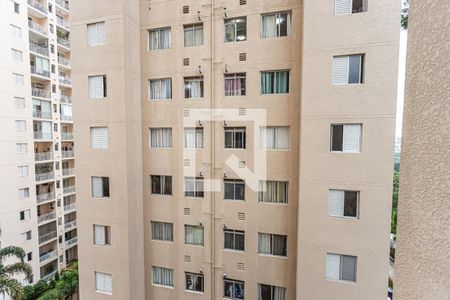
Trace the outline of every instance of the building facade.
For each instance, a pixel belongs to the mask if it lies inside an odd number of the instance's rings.
[[[26,261],[33,266],[33,282],[42,279],[49,279],[58,271],[77,258],[77,226],[74,166],[74,145],[71,94],[72,87],[70,62],[71,54],[69,39],[70,34],[68,1],[6,0],[1,2],[1,49],[0,68],[2,83],[0,90],[2,100],[0,106],[1,175],[0,192],[0,239],[1,247],[12,246],[22,247],[27,253]]]
[[[77,138],[77,194],[86,200],[79,204],[80,299],[285,299],[383,299],[387,292],[389,233],[393,161],[400,4],[392,1],[309,0],[157,1],[108,1],[91,0],[74,2],[71,7],[75,134]]]
[[[447,50],[450,46],[449,19],[450,3],[446,2],[440,5],[431,1],[411,0],[408,31],[408,53],[406,69],[406,82],[401,161],[397,236],[394,289],[395,299],[450,299],[449,263],[450,235],[449,214],[450,210],[449,195],[449,177],[450,153],[449,146],[450,108],[448,83],[450,79],[450,54]]]

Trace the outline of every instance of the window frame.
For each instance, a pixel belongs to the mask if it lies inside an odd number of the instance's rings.
[[[149,130],[149,148],[152,149],[169,149],[173,148],[173,129],[170,127],[150,127]],[[168,145],[164,147],[161,139],[160,143],[158,145],[152,146],[152,138],[153,134],[160,134],[162,139],[163,134],[167,129],[170,133],[169,136]]]
[[[224,96],[227,97],[231,97],[246,96],[246,72],[239,72],[235,73],[225,73],[224,76]],[[231,80],[235,81],[238,80],[240,81],[241,89],[239,90],[235,89],[230,92],[227,93],[227,88],[226,90],[227,84],[227,80]]]
[[[224,181],[224,200],[237,201],[245,201],[246,191],[246,185],[244,180],[240,179],[233,179],[225,178]],[[236,185],[243,185],[243,187],[242,187],[244,192],[243,197],[243,199],[239,199],[235,196],[237,195],[236,189]],[[227,184],[229,184],[233,185],[233,198],[227,198],[226,187]]]
[[[204,276],[202,273],[198,273],[188,272],[186,270],[185,275],[185,291],[190,292],[200,293],[204,293]],[[191,289],[188,286],[188,281],[187,283],[188,277],[194,277],[196,276],[199,278],[201,278],[201,290]],[[195,283],[193,283],[193,286],[195,286]],[[195,282],[192,280],[191,278],[192,282]]]
[[[327,252],[326,255],[326,272],[325,276],[326,280],[338,282],[349,283],[357,284],[357,278],[358,270],[357,272],[358,266],[358,256],[354,255],[340,254],[339,253]],[[339,277],[338,279],[334,278],[329,278],[327,273],[328,267],[328,256],[339,256]],[[354,280],[349,280],[343,279],[343,267],[344,257],[349,257],[353,259],[354,261],[354,267],[353,274]]]
[[[266,70],[260,71],[260,95],[264,96],[265,95],[283,95],[290,94],[291,92],[291,69],[282,69],[278,70]],[[277,88],[277,74],[281,73],[286,71],[287,75],[287,91],[283,92],[280,92]],[[274,79],[272,85],[271,83],[271,88],[272,92],[268,92],[264,93],[263,90],[263,74],[267,74],[268,73],[273,73],[273,75]]]
[[[112,239],[112,233],[111,226],[107,225],[105,225],[93,224],[93,244],[96,246],[107,247],[111,247],[112,243],[111,241]],[[100,243],[100,241],[97,241],[97,239],[96,232],[97,228],[101,228],[103,230],[104,238],[104,243]]]
[[[245,281],[228,278],[224,278],[224,285],[223,283],[224,293],[223,298],[227,299],[240,300],[245,299]],[[232,285],[232,294],[234,294],[230,297],[226,296],[226,282],[231,283]],[[242,298],[240,297],[235,297],[235,291],[236,287],[238,284],[242,286]]]
[[[152,219],[151,224],[151,240],[153,241],[172,242],[174,241],[174,224],[169,222],[157,221],[153,221]],[[162,238],[158,238],[155,233],[156,225],[162,226]],[[170,239],[167,238],[167,234],[168,230],[170,233]]]
[[[167,27],[163,27],[151,29],[148,30],[148,37],[147,50],[150,51],[154,51],[171,49],[172,47],[172,34],[171,27],[169,26]],[[168,30],[169,32],[169,43],[168,47],[164,48],[161,47],[161,36],[162,38],[161,32],[165,30]],[[155,32],[156,34],[157,32],[157,47],[155,48],[151,48],[151,34]]]
[[[262,255],[278,257],[287,258],[288,256],[288,235],[277,234],[261,232],[258,232],[258,255]],[[260,240],[262,235],[270,236],[270,253],[261,252],[260,245]],[[275,254],[274,246],[275,242],[275,238],[284,238],[285,243],[284,244],[284,249],[283,253],[279,254]]]
[[[224,127],[224,149],[235,150],[245,150],[246,148],[246,127],[233,127],[229,126],[231,127]],[[236,138],[236,133],[241,133],[242,135],[241,147],[236,147],[239,142]],[[232,134],[231,141],[231,147],[227,147],[227,133],[231,133]]]
[[[330,124],[330,152],[333,153],[338,153],[355,154],[359,154],[363,152],[363,124],[361,123],[334,123]],[[355,152],[351,151],[344,151],[344,143],[345,145],[344,134],[345,126],[353,126],[358,125],[359,127],[359,151]],[[335,150],[333,149],[335,136],[334,138],[334,128],[341,126],[342,128],[342,141],[340,146],[341,150]]]
[[[229,18],[224,20],[224,43],[228,43],[239,42],[247,41],[247,16],[243,16],[241,17],[237,17]],[[238,31],[237,27],[238,22],[235,22],[238,20],[244,20],[245,26],[245,39],[241,40],[239,40],[237,39],[238,35],[237,33]],[[227,26],[233,26],[234,28],[234,40],[227,40]]]
[[[205,96],[204,80],[204,76],[200,75],[202,76],[192,76],[184,77],[183,80],[184,95],[184,99],[203,99]],[[192,82],[200,82],[200,97],[193,97],[192,94]]]
[[[285,205],[289,204],[289,181],[273,180],[260,180],[259,182],[258,199],[258,203],[269,204],[281,205]],[[276,191],[275,195],[276,193],[278,196],[278,191],[280,188],[280,184],[284,184],[285,185],[284,190],[285,188],[285,197],[286,201],[284,202],[280,202],[277,196],[276,201],[264,201],[264,196],[266,191],[263,190],[265,184],[266,186],[270,183],[271,184],[275,184]]]
[[[260,23],[261,28],[260,33],[260,38],[262,39],[273,38],[277,38],[288,37],[292,35],[292,11],[288,10],[284,11],[281,11],[266,13],[261,14]],[[264,17],[268,17],[266,16],[275,16],[276,35],[274,36],[265,36],[263,31],[264,25]],[[285,14],[287,15],[286,28],[286,35],[281,35],[281,23],[276,24],[278,23],[276,22],[281,16],[281,14]]]
[[[152,267],[152,271],[151,278],[152,285],[156,286],[167,287],[173,288],[174,286],[174,269],[164,267],[156,266],[153,265]],[[171,284],[169,284],[165,282],[155,282],[155,270],[158,269],[162,271],[169,272]]]
[[[149,79],[148,81],[149,85],[149,89],[148,100],[152,101],[156,101],[160,100],[163,101],[168,100],[172,100],[173,97],[172,78],[168,77],[166,78],[161,78]],[[162,83],[164,81],[168,81],[169,83],[170,88],[169,91],[169,95],[166,97],[152,98],[152,82],[160,82]],[[161,95],[163,94],[160,90],[159,94]],[[161,87],[162,85],[158,86]]]
[[[203,46],[204,44],[204,24],[202,23],[195,23],[193,24],[189,24],[183,25],[183,39],[184,43],[183,44],[185,48],[188,47],[192,47]],[[196,34],[198,30],[200,30],[201,28],[202,39],[200,44],[196,44]],[[190,45],[187,43],[186,34],[187,31],[192,31],[192,40]]]
[[[198,225],[184,224],[184,245],[203,247],[204,247],[205,241],[205,233],[204,226],[200,225]],[[197,233],[197,229],[199,232],[200,230],[202,235],[201,242],[189,241],[187,238],[188,235],[187,234],[189,230],[192,230],[193,234]]]
[[[327,214],[329,217],[342,218],[352,220],[359,220],[360,218],[360,191],[354,190],[331,189],[330,189],[329,192],[329,197],[328,210]],[[330,214],[330,209],[331,195],[330,195],[332,191],[338,192],[342,192],[344,193],[343,198],[344,199],[343,206],[343,214],[341,215],[334,214]],[[346,197],[348,193],[356,193],[356,216],[354,216],[346,215],[345,206],[346,208],[347,197]]]
[[[225,227],[223,231],[224,233],[224,250],[229,250],[234,251],[245,252],[245,231],[241,230],[237,230],[226,228]],[[232,247],[227,247],[227,242],[226,236],[227,234],[232,236],[233,238]],[[243,248],[241,249],[237,246],[239,245],[236,239],[237,236],[241,236],[243,241]]]
[[[173,195],[173,177],[170,175],[150,175],[150,180],[151,184],[150,187],[150,191],[151,195],[171,196]],[[159,193],[155,191],[154,190],[154,179],[157,180],[155,179],[159,178],[159,183],[160,187],[159,188],[160,192]],[[170,182],[170,193],[165,193],[166,188],[165,188],[168,182],[169,180]],[[170,179],[170,180],[167,179],[171,178]]]
[[[204,147],[204,128],[200,126],[196,127],[184,127],[183,135],[184,139],[184,149],[203,149]],[[191,133],[190,134],[194,133],[194,141],[195,147],[187,147],[187,134]],[[198,136],[200,135],[201,132],[201,141],[198,140]]]
[[[204,179],[203,177],[185,176],[184,179],[184,197],[195,198],[204,198]],[[187,191],[186,186],[187,188],[187,182],[193,182],[193,186],[194,190],[192,191]],[[201,187],[201,189],[197,188]],[[193,194],[188,194],[191,193]]]

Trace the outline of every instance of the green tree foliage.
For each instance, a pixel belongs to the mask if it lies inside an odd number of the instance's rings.
[[[397,222],[398,202],[399,182],[399,171],[394,171],[393,188],[392,203],[392,207],[391,228],[391,233],[396,234],[397,228]]]
[[[24,259],[26,254],[24,250],[19,247],[10,246],[0,249],[0,294],[8,294],[12,299],[17,300],[24,300],[24,289],[22,285],[18,280],[12,277],[18,275],[23,275],[30,281],[32,277],[32,270],[31,266],[24,262]],[[9,258],[15,259],[19,261],[9,265],[4,265],[5,261]]]
[[[409,10],[409,0],[403,0],[401,19],[401,25],[403,29],[407,29],[408,28]]]

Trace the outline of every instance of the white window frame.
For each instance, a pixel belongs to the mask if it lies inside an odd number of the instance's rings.
[[[172,44],[171,27],[162,27],[164,28],[160,28],[152,29],[148,30],[148,51],[152,51],[170,49],[172,48]],[[168,30],[169,32],[169,43],[168,47],[162,47],[162,45],[161,40],[162,36],[161,32]],[[155,33],[157,36],[156,43],[155,47],[152,48],[151,37],[152,33]]]
[[[172,242],[174,241],[174,225],[173,223],[156,221],[151,221],[151,238],[153,241],[157,241]],[[160,238],[159,234],[163,235]],[[161,228],[156,228],[159,227]]]
[[[95,127],[90,127],[90,135],[91,149],[98,150],[105,150],[109,148],[109,131],[108,127],[104,126],[93,126]]]
[[[359,219],[360,213],[360,192],[358,191],[332,189],[329,190],[328,205],[328,216],[333,217],[337,217],[349,219]],[[347,193],[356,193],[356,216],[349,216],[345,215],[345,201]],[[341,212],[337,213],[338,209]]]
[[[168,127],[156,127],[152,128],[149,128],[149,148],[154,149],[169,149],[173,147],[172,128]],[[163,135],[168,134],[168,137]]]
[[[87,43],[88,47],[93,47],[98,46],[105,45],[106,41],[106,26],[105,21],[100,21],[102,22],[99,22],[87,24]]]
[[[99,272],[95,271],[95,291],[101,293],[111,295],[113,294],[113,280],[112,275],[107,273]],[[106,287],[110,286],[111,288],[109,289]]]
[[[174,287],[174,270],[170,268],[161,267],[157,266],[152,266],[152,285],[159,286],[170,287]],[[158,272],[156,271],[161,272],[161,278],[156,278],[156,276],[155,272]]]
[[[343,282],[352,283],[357,283],[357,279],[358,257],[353,255],[349,255],[334,253],[326,253],[326,272],[325,276],[327,280]],[[354,260],[354,265],[355,267],[354,272],[354,276],[355,280],[347,280],[343,279],[343,265],[344,257],[352,257]],[[335,268],[338,267],[338,270]]]

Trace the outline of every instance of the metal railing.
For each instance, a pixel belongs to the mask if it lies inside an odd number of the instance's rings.
[[[48,252],[44,254],[39,257],[40,262],[43,262],[52,258],[56,257],[58,252],[56,251],[58,250],[54,250],[49,252]]]
[[[32,7],[41,12],[45,14],[47,14],[47,12],[45,6],[38,2],[34,0],[28,0],[27,3]]]
[[[70,28],[70,24],[66,22],[62,19],[59,19],[58,17],[57,21],[57,25],[66,29],[69,29]]]
[[[74,175],[74,168],[69,168],[65,169],[62,169],[62,175],[65,176]]]
[[[41,280],[45,281],[49,281],[49,280],[53,279],[58,271],[56,270],[54,271],[53,271],[47,275],[41,278]]]
[[[39,140],[51,140],[52,138],[52,132],[46,132],[38,131],[34,131],[34,139]]]
[[[63,194],[65,194],[74,193],[75,191],[75,187],[74,185],[72,186],[64,187],[63,190]]]
[[[70,48],[70,41],[68,39],[60,38],[58,36],[57,41],[57,43],[67,48]]]
[[[51,92],[43,89],[36,88],[32,88],[32,96],[36,97],[45,98],[51,98]]]
[[[50,193],[38,194],[36,195],[36,199],[38,204],[52,199],[55,199],[55,193],[53,192],[48,192]]]
[[[30,29],[39,33],[46,36],[48,35],[46,27],[40,25],[32,21],[28,21],[28,25],[29,29]]]
[[[53,171],[49,172],[43,173],[37,173],[35,174],[36,178],[36,181],[42,181],[47,180],[54,179],[55,176]]]
[[[35,153],[35,161],[39,161],[52,160],[54,156],[53,153],[54,152],[48,151],[50,152],[45,152]]]
[[[74,157],[74,151],[72,150],[68,150],[70,151],[61,151],[61,154],[63,158],[69,158]]]
[[[77,237],[75,237],[65,242],[65,244],[66,248],[71,246],[77,243]]]
[[[52,112],[50,111],[45,111],[33,110],[33,117],[38,118],[51,119],[52,117]]]
[[[69,230],[75,228],[77,225],[77,220],[73,220],[75,221],[71,221],[64,224],[64,226],[65,230]]]
[[[69,10],[69,6],[68,3],[64,2],[66,1],[61,0],[57,0],[55,1],[57,5],[65,9],[65,10]]]
[[[44,70],[37,70],[35,66],[30,66],[30,70],[32,74],[35,74],[40,76],[47,77],[49,78],[50,76],[50,71]]]
[[[75,210],[76,208],[76,203],[69,203],[71,204],[64,205],[64,211],[66,212],[71,210]]]
[[[59,80],[60,83],[68,85],[72,85],[72,80],[69,78],[64,77],[60,77]]]
[[[70,60],[67,59],[63,57],[59,56],[58,57],[58,63],[62,65],[69,66],[70,64]]]
[[[29,48],[32,52],[40,54],[40,55],[49,56],[49,52],[48,47],[43,46],[31,41],[29,43]]]
[[[64,103],[72,103],[72,100],[70,96],[62,95],[60,97],[60,101]]]
[[[38,216],[38,224],[46,221],[52,220],[56,218],[56,212],[53,211],[53,212],[48,213]]]
[[[53,231],[51,231],[43,235],[39,236],[39,244],[45,243],[46,242],[56,237],[57,235],[57,231],[55,230]]]
[[[60,116],[61,120],[70,121],[74,120],[72,119],[74,118],[70,115],[63,115],[61,114]]]
[[[74,137],[73,133],[69,132],[62,132],[61,135],[61,139],[64,140],[73,140],[74,138]]]

